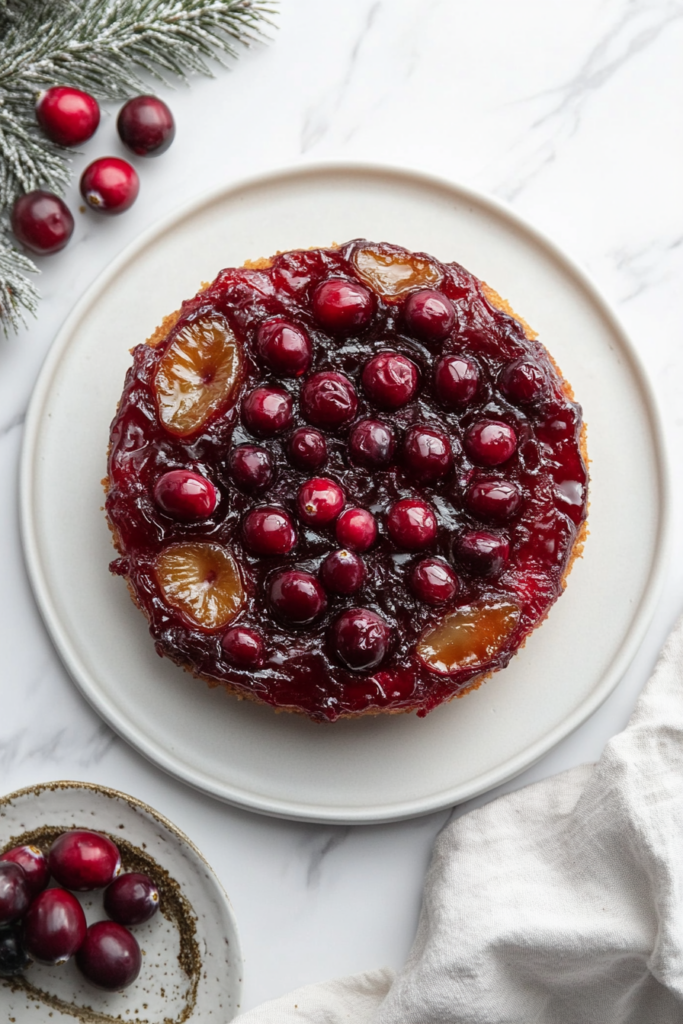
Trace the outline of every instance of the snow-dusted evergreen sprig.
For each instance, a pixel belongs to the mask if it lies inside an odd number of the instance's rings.
[[[22,317],[22,310],[35,311],[36,290],[24,274],[37,271],[33,263],[16,250],[6,229],[8,214],[16,195],[41,187],[61,195],[70,179],[70,152],[50,142],[41,133],[35,119],[35,104],[40,91],[57,84],[78,87],[103,100],[121,100],[148,89],[140,74],[151,75],[164,83],[174,76],[184,79],[191,73],[211,74],[210,60],[237,56],[237,44],[248,44],[260,37],[277,0],[0,0],[0,225],[0,271],[0,322],[6,334],[8,325],[16,327]]]

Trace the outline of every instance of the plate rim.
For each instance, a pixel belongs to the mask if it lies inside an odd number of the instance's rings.
[[[20,462],[19,512],[21,540],[27,572],[40,614],[57,653],[83,696],[110,727],[144,757],[172,777],[226,803],[269,816],[324,824],[374,824],[408,819],[458,805],[508,781],[526,770],[590,717],[616,688],[642,643],[653,616],[664,583],[672,525],[671,488],[667,444],[654,391],[639,354],[620,319],[588,272],[542,231],[497,198],[450,179],[405,166],[370,162],[330,160],[292,163],[210,189],[166,214],[123,248],[86,289],[57,332],[47,352],[36,381],[27,411]],[[456,199],[474,202],[532,240],[577,281],[617,337],[637,383],[649,421],[655,457],[658,486],[658,530],[649,576],[640,596],[629,634],[589,697],[577,709],[535,743],[477,778],[475,785],[461,783],[425,797],[379,805],[336,807],[256,794],[246,788],[219,783],[187,765],[177,765],[170,754],[122,720],[106,705],[60,622],[39,557],[38,529],[32,514],[34,505],[33,477],[42,418],[41,413],[59,363],[80,320],[121,269],[170,228],[208,206],[251,188],[288,182],[304,176],[345,175],[384,177],[452,193]]]

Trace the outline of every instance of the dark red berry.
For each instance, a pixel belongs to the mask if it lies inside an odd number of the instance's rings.
[[[143,95],[129,100],[120,110],[117,120],[117,128],[119,136],[126,147],[138,156],[158,156],[169,148],[175,136],[175,123],[171,112],[167,105],[155,96]]]
[[[306,333],[298,326],[280,318],[263,322],[257,331],[256,350],[261,359],[274,373],[286,376],[299,377],[308,370],[312,357],[311,343]]]
[[[377,667],[386,656],[391,638],[391,630],[387,622],[380,616],[371,610],[362,608],[353,608],[342,613],[335,622],[332,628],[332,644],[341,661],[350,669],[358,671],[368,671]]]
[[[121,871],[121,859],[118,849],[111,839],[99,833],[87,831],[74,830],[64,833],[53,842],[48,854],[48,862],[51,873],[58,883],[68,889],[81,892],[106,887]]]
[[[9,850],[0,856],[0,862],[8,861],[17,864],[23,869],[33,896],[45,888],[49,879],[49,871],[46,857],[38,847],[30,845],[23,845]]]
[[[288,554],[295,546],[297,542],[297,535],[290,517],[284,510],[271,507],[252,509],[245,517],[242,526],[242,534],[245,545],[251,553],[259,555],[281,555]]]
[[[482,519],[494,521],[504,521],[510,518],[517,510],[521,501],[521,493],[515,482],[492,478],[477,481],[469,486],[465,496],[465,502],[469,510]]]
[[[150,877],[142,873],[132,872],[121,875],[108,886],[104,894],[104,909],[109,918],[121,925],[132,926],[141,924],[151,919],[159,909],[159,890]]]
[[[472,400],[477,391],[479,382],[479,372],[475,364],[469,359],[463,356],[455,355],[446,355],[436,364],[434,382],[437,396],[443,405],[450,408],[465,406]]]
[[[312,305],[315,318],[322,327],[333,333],[347,333],[366,325],[372,316],[374,308],[374,302],[371,292],[359,283],[339,278],[331,278],[319,285],[313,294]]]
[[[458,561],[471,571],[479,575],[495,575],[503,569],[509,559],[509,544],[506,539],[498,535],[482,531],[473,531],[460,536],[454,545],[454,554]]]
[[[290,459],[295,466],[302,469],[317,469],[323,465],[327,457],[327,446],[325,438],[318,430],[308,427],[303,427],[294,431],[290,439],[288,449]]]
[[[13,977],[24,972],[33,962],[24,949],[21,933],[21,927],[19,923],[0,927],[0,977]]]
[[[432,482],[447,475],[453,467],[453,455],[449,439],[443,431],[423,425],[415,425],[408,430],[404,438],[402,454],[404,463],[408,471],[413,478],[423,483]]]
[[[96,99],[90,95],[75,88],[56,86],[47,90],[40,95],[35,109],[37,121],[46,136],[54,142],[63,146],[77,146],[92,137],[98,127],[100,119],[100,109]]]
[[[403,499],[392,505],[387,518],[387,526],[391,539],[398,546],[406,550],[420,550],[432,544],[436,537],[437,529],[436,517],[432,508],[424,501],[413,499]]]
[[[351,508],[342,513],[335,526],[336,539],[343,546],[357,552],[363,552],[369,549],[375,542],[377,535],[377,526],[375,518],[372,513],[363,508]]]
[[[118,991],[131,985],[139,975],[142,960],[140,948],[135,938],[127,928],[113,921],[100,921],[90,926],[76,958],[77,966],[86,979],[96,986],[107,991]]]
[[[312,478],[304,483],[299,490],[297,498],[298,509],[300,518],[311,525],[320,526],[330,523],[340,514],[345,502],[345,497],[342,488],[334,481],[327,478]]]
[[[82,945],[87,929],[85,916],[80,904],[73,894],[63,889],[52,888],[43,891],[33,901],[24,918],[23,937],[25,949],[33,959],[51,965],[62,963],[69,959]]]
[[[482,420],[471,426],[467,431],[464,438],[465,450],[472,461],[480,465],[489,466],[495,466],[507,461],[515,452],[517,445],[517,438],[514,429],[503,421],[489,420]]]
[[[428,342],[443,340],[451,333],[455,324],[455,313],[452,303],[443,293],[433,290],[423,290],[409,295],[404,308],[404,317],[407,329],[414,336]]]
[[[189,521],[207,518],[214,512],[217,502],[217,493],[213,484],[206,478],[192,471],[179,469],[167,472],[158,479],[154,487],[154,499],[158,507],[174,518],[183,521]]]
[[[344,549],[329,553],[320,566],[320,578],[326,589],[336,593],[347,595],[355,592],[362,584],[365,574],[365,569],[363,561],[357,554],[350,550]]]
[[[425,559],[417,564],[411,573],[410,584],[412,591],[419,600],[431,605],[437,605],[451,600],[457,592],[458,582],[456,575],[448,564],[438,559]]]
[[[232,664],[241,668],[250,668],[257,667],[261,664],[263,656],[263,642],[260,636],[255,630],[245,627],[236,626],[227,630],[224,634],[221,641],[226,658]],[[121,923],[127,924],[132,922],[122,921]],[[121,920],[115,916],[114,920]]]
[[[0,925],[8,924],[22,917],[29,906],[33,894],[27,877],[23,869],[19,864],[4,860],[0,865]]]
[[[276,576],[270,584],[269,595],[271,604],[281,617],[294,624],[307,625],[320,616],[326,610],[327,600],[323,588],[316,578],[308,573],[291,569]]]
[[[418,384],[418,371],[414,363],[406,357],[397,353],[385,352],[376,356],[367,363],[362,372],[362,384],[367,395],[379,407],[390,410],[398,409],[408,403],[414,397]]]
[[[349,438],[349,452],[353,463],[371,468],[377,468],[386,466],[391,462],[395,447],[395,439],[391,426],[380,421],[372,420],[362,420],[354,427]]]
[[[302,387],[300,401],[303,415],[313,425],[330,429],[335,429],[346,425],[355,417],[358,403],[355,390],[350,380],[342,374],[330,371],[318,373],[308,378]]]
[[[535,362],[525,357],[520,357],[505,368],[501,375],[499,385],[504,395],[513,402],[522,405],[531,405],[541,397],[547,388],[546,376],[540,366]]]
[[[292,398],[287,392],[281,389],[269,387],[259,387],[250,392],[244,399],[242,405],[242,412],[245,424],[252,433],[258,436],[271,436],[281,432],[290,426],[292,419]]]
[[[41,190],[35,190],[17,198],[13,206],[11,218],[12,231],[19,242],[31,251],[40,255],[48,255],[62,250],[70,240],[74,229],[73,216],[63,201],[52,193]]]
[[[100,213],[111,215],[121,214],[132,206],[139,194],[139,179],[135,170],[127,161],[114,157],[104,157],[93,162],[84,171],[80,180],[80,190],[84,200],[90,208]]]
[[[240,489],[247,493],[259,493],[265,490],[272,484],[274,477],[273,459],[269,452],[262,448],[251,445],[241,445],[231,450],[228,460],[228,467],[233,480]]]

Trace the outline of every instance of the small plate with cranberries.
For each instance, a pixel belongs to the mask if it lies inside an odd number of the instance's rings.
[[[0,1017],[45,1024],[58,1013],[97,1024],[123,1019],[140,1024],[202,1020],[219,1009],[221,1018],[230,1021],[240,1007],[241,957],[234,917],[227,896],[206,861],[186,836],[150,807],[125,794],[88,783],[54,782],[9,794],[0,803]]]

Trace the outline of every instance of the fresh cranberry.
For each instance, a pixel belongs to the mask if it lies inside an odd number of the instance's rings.
[[[262,661],[263,653],[263,642],[260,636],[255,630],[245,627],[236,626],[227,630],[223,636],[221,641],[227,660],[234,665],[244,668],[249,667],[258,667]]]
[[[305,332],[297,326],[279,318],[263,322],[257,331],[256,350],[263,362],[275,373],[287,376],[298,377],[308,370],[312,357],[311,343]]]
[[[121,859],[118,849],[111,839],[99,833],[88,831],[76,830],[64,833],[53,842],[48,854],[48,862],[51,874],[59,884],[73,891],[88,891],[106,886],[118,875],[121,869]]]
[[[21,926],[16,923],[11,925],[0,927],[0,977],[13,977],[24,972],[33,962],[24,949],[21,933]]]
[[[349,450],[352,461],[357,464],[372,468],[377,468],[386,466],[391,462],[395,447],[395,439],[392,429],[388,424],[374,420],[362,420],[354,427],[349,438]]]
[[[455,324],[455,312],[451,301],[441,292],[434,290],[423,290],[409,295],[404,310],[404,317],[407,328],[412,335],[428,342],[443,340],[451,333]]]
[[[38,847],[31,845],[23,845],[9,850],[0,856],[0,862],[8,861],[17,864],[23,869],[33,896],[45,888],[49,879],[49,871],[47,861],[44,854]]]
[[[370,291],[358,283],[339,278],[330,278],[315,289],[312,299],[312,307],[315,318],[322,327],[333,333],[347,333],[366,325],[372,316],[374,308],[374,301]]]
[[[259,387],[250,392],[244,399],[242,405],[242,413],[245,424],[252,433],[258,436],[271,436],[281,432],[290,426],[292,419],[292,398],[285,390],[269,387]]]
[[[167,105],[155,96],[143,95],[130,99],[120,110],[117,120],[117,131],[124,145],[138,156],[158,156],[169,148],[175,136],[175,123],[171,112]]]
[[[363,508],[352,508],[345,511],[338,519],[335,527],[336,539],[341,545],[357,552],[363,552],[369,549],[375,542],[377,535],[377,526],[375,518],[372,513]]]
[[[250,494],[264,491],[272,484],[274,476],[273,460],[269,452],[262,448],[251,445],[241,445],[231,450],[228,459],[228,467],[233,480],[240,490]]]
[[[96,99],[87,93],[71,87],[55,86],[40,94],[35,110],[37,120],[45,135],[52,141],[63,146],[77,146],[91,138],[100,123],[100,109]]]
[[[509,544],[506,539],[498,535],[480,531],[472,531],[459,537],[454,546],[454,553],[456,558],[469,569],[479,575],[495,575],[503,569],[509,559]]]
[[[369,609],[353,608],[342,613],[335,622],[332,629],[332,644],[341,661],[350,669],[358,671],[368,671],[377,667],[386,656],[391,638],[391,630],[387,622],[380,616]]]
[[[458,590],[458,581],[456,575],[448,564],[437,559],[425,559],[417,564],[413,570],[410,579],[410,585],[413,592],[420,601],[432,605],[437,605],[452,599]]]
[[[139,178],[134,168],[126,161],[113,157],[104,157],[93,162],[84,171],[80,180],[81,195],[90,208],[98,212],[109,215],[115,215],[123,213],[133,205],[139,193]]]
[[[77,966],[86,979],[96,986],[107,991],[118,991],[131,985],[139,975],[142,960],[140,948],[136,939],[128,929],[113,921],[100,921],[90,926],[76,958]]]
[[[31,902],[32,890],[24,870],[19,864],[4,860],[0,865],[0,925],[8,924],[22,917]]]
[[[466,493],[465,500],[467,506],[471,512],[485,520],[502,521],[509,519],[517,510],[521,501],[521,494],[518,486],[515,482],[498,479],[483,479],[471,484]]]
[[[294,431],[290,439],[288,448],[290,460],[300,469],[316,469],[323,465],[327,457],[327,446],[325,438],[319,431],[309,427],[303,427]]]
[[[475,364],[469,359],[463,356],[455,355],[446,355],[436,364],[434,381],[437,398],[447,407],[461,407],[467,405],[473,398],[477,391],[479,382],[479,373]]]
[[[31,957],[43,963],[52,965],[62,963],[69,959],[82,945],[87,929],[85,916],[80,904],[72,893],[60,888],[52,888],[43,891],[34,899],[24,918],[23,939],[26,950]]]
[[[49,255],[62,250],[70,240],[74,229],[74,218],[65,203],[57,196],[50,192],[42,190],[35,190],[17,198],[13,206],[11,218],[12,231],[19,242],[31,251],[40,255]]]
[[[186,521],[208,518],[214,512],[217,502],[217,493],[215,487],[209,480],[197,473],[187,470],[172,470],[162,475],[157,481],[154,487],[154,499],[158,507],[175,519]]]
[[[270,602],[274,608],[282,617],[295,624],[305,625],[310,623],[321,615],[326,609],[327,601],[323,588],[316,578],[308,573],[295,570],[290,570],[277,575],[270,584],[269,593]]]
[[[408,430],[405,436],[403,446],[403,461],[412,476],[422,482],[432,482],[447,475],[453,467],[453,456],[449,439],[445,433],[437,429],[422,425],[415,425]]]
[[[435,540],[437,531],[437,524],[435,515],[431,507],[423,501],[414,499],[403,499],[392,505],[387,518],[387,527],[391,538],[397,546],[407,550],[420,550],[429,546]]]
[[[514,429],[504,422],[492,420],[482,420],[471,426],[465,434],[464,443],[467,454],[473,462],[486,466],[494,466],[504,463],[513,455],[517,445],[517,438]]]
[[[288,554],[295,546],[297,542],[297,535],[290,517],[284,510],[271,507],[253,509],[248,512],[243,521],[242,530],[244,544],[251,553],[259,555],[281,555]]]
[[[357,591],[362,584],[365,576],[365,568],[362,559],[351,550],[343,549],[329,553],[320,566],[320,577],[326,589],[336,593],[348,595]]]
[[[297,500],[299,516],[310,525],[321,526],[329,523],[336,519],[344,506],[345,496],[341,487],[334,481],[327,478],[312,478],[304,483],[299,490]]]
[[[503,394],[513,402],[522,405],[530,405],[537,401],[542,395],[546,389],[547,385],[545,374],[539,365],[534,361],[525,357],[520,357],[505,368],[500,377],[500,387]]]
[[[367,395],[376,405],[389,410],[397,409],[408,403],[414,396],[418,385],[418,371],[414,363],[406,357],[397,353],[385,352],[376,356],[367,363],[362,372],[362,384]]]
[[[151,919],[159,909],[159,890],[150,877],[142,873],[132,872],[121,875],[108,886],[104,895],[104,909],[107,916],[121,925],[132,926],[141,924]]]
[[[342,374],[335,372],[323,372],[312,375],[303,385],[300,398],[302,413],[309,422],[316,426],[334,429],[344,426],[355,417],[358,402],[355,390],[350,380]]]

